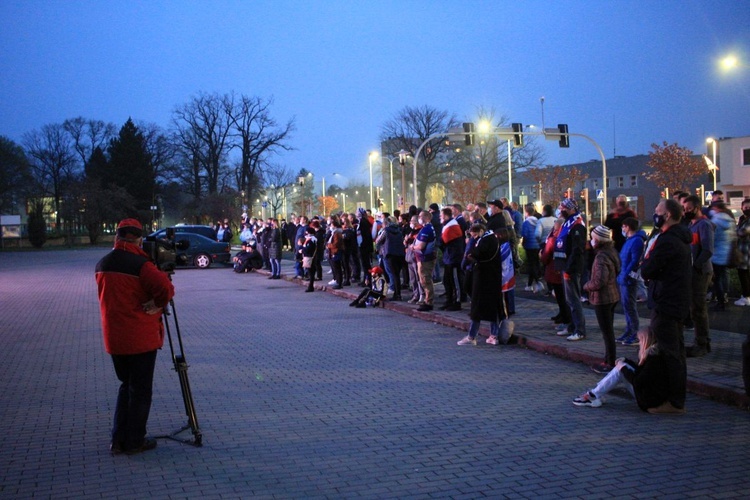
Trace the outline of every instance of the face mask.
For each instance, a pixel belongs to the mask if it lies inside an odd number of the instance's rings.
[[[695,212],[686,212],[684,215],[685,220],[689,221],[695,218],[696,215]]]
[[[750,217],[750,209],[747,209],[742,211],[743,213],[746,217]]]
[[[590,241],[591,247],[594,248],[595,248],[597,244],[597,240],[592,238]]]
[[[627,230],[623,229],[621,232],[623,237],[627,237]]]
[[[491,206],[489,208],[488,206],[487,212],[489,216],[493,215],[493,207]]]
[[[663,225],[665,221],[664,215],[661,215],[654,213],[653,218],[654,226],[657,228],[661,228]]]

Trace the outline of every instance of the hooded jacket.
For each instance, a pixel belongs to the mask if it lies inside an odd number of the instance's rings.
[[[174,288],[167,274],[156,267],[148,258],[146,253],[136,244],[117,239],[114,249],[97,263],[95,273],[99,296],[104,345],[106,352],[113,355],[128,355],[145,353],[161,348],[163,344],[163,331],[160,314],[147,314],[144,310],[144,304],[152,300],[157,307],[166,307],[174,294]]]
[[[646,252],[640,269],[642,277],[649,282],[648,307],[660,314],[664,314],[674,318],[683,319],[688,315],[691,299],[691,283],[692,275],[691,271],[692,261],[690,244],[692,240],[691,230],[680,224],[675,224],[660,232],[650,249]]]

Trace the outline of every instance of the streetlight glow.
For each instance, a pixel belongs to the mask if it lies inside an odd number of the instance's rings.
[[[721,67],[725,71],[729,71],[735,68],[739,65],[739,61],[736,55],[731,54],[722,58],[720,62]]]

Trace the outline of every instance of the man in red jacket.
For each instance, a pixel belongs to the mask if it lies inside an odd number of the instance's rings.
[[[114,454],[126,453],[132,454],[156,448],[156,440],[146,437],[146,427],[151,405],[153,376],[157,351],[163,344],[162,310],[174,295],[174,288],[167,274],[159,270],[141,248],[143,230],[141,224],[136,219],[124,219],[118,225],[114,249],[97,263],[96,272],[105,350],[111,355],[116,375],[121,382],[116,405],[110,450]]]

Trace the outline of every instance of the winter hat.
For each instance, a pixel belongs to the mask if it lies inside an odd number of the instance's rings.
[[[570,198],[565,198],[561,201],[560,206],[570,211],[578,212],[578,205],[576,201],[574,199]]]
[[[359,217],[365,217],[367,214],[366,210],[364,207],[360,207],[357,211]]]
[[[494,199],[496,200],[488,200],[487,203],[488,205],[492,205],[502,209],[503,207],[502,201],[498,199]]]
[[[124,237],[127,235],[133,235],[139,238],[142,236],[143,229],[141,223],[137,220],[133,218],[128,218],[121,220],[117,227],[117,235],[120,237]]]
[[[611,230],[607,227],[602,225],[598,225],[593,229],[591,234],[596,237],[597,240],[604,242],[612,241],[611,238]]]
[[[434,203],[433,203],[429,205],[429,209],[432,211],[439,211],[439,207],[438,204]]]

